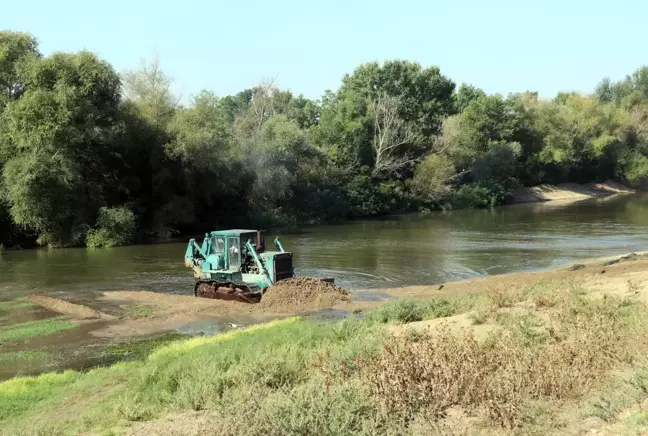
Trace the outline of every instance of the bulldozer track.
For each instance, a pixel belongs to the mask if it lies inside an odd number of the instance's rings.
[[[251,288],[244,284],[227,281],[226,282],[214,280],[200,280],[196,282],[194,289],[194,295],[197,297],[236,301],[248,303],[259,303],[261,299],[261,294],[253,292]]]

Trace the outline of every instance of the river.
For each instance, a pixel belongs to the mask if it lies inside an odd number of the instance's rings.
[[[426,216],[412,215],[349,222],[339,225],[309,227],[293,234],[280,235],[285,250],[294,252],[297,275],[331,276],[341,285],[351,289],[385,288],[421,284],[431,284],[492,274],[548,268],[579,259],[648,250],[648,194],[637,194],[568,204],[555,203],[523,204],[484,210],[463,210],[432,213]],[[193,287],[192,272],[183,265],[186,242],[99,249],[51,249],[14,251],[0,257],[0,300],[7,300],[36,293],[69,298],[81,303],[93,303],[101,291],[126,289],[191,294]],[[271,232],[267,237],[268,243],[275,235]]]

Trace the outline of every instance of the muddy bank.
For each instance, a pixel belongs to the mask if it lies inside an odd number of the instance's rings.
[[[585,184],[567,183],[556,185],[545,184],[534,187],[525,187],[517,189],[513,194],[513,201],[516,203],[531,203],[553,201],[561,201],[565,202],[582,200],[592,198],[597,198],[623,194],[633,194],[635,191],[619,183],[612,181],[607,181],[603,183],[591,183]]]
[[[255,324],[292,315],[327,309],[334,309],[345,312],[359,312],[371,310],[381,305],[385,301],[367,301],[363,294],[376,291],[359,291],[352,293],[338,286],[315,279],[299,278],[285,281],[268,290],[261,303],[253,304],[197,298],[192,295],[174,295],[143,291],[113,291],[104,293],[103,299],[125,305],[132,304],[143,304],[150,308],[150,314],[142,318],[112,317],[84,306],[53,298],[38,296],[29,300],[85,323],[97,322],[97,328],[91,332],[92,336],[106,338],[126,338],[172,330],[191,323],[217,319],[233,323]],[[624,256],[588,260],[550,270],[505,274],[434,285],[401,287],[380,290],[392,298],[408,297],[422,299],[437,296],[453,296],[518,288],[542,281],[557,281],[569,284],[576,281],[602,293],[626,293],[629,286],[642,288],[644,282],[648,283],[648,251]]]

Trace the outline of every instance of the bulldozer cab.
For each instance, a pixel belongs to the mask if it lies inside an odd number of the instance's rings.
[[[205,239],[207,246],[205,251],[214,259],[213,264],[219,266],[213,269],[233,270],[238,271],[251,254],[247,252],[248,250],[247,245],[248,241],[258,253],[263,251],[264,239],[262,232],[258,232],[253,230],[226,230],[228,231],[211,232],[211,234],[207,234]]]

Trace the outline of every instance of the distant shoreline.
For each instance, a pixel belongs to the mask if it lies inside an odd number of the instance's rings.
[[[611,196],[632,194],[636,191],[617,182],[608,180],[602,183],[587,183],[583,184],[569,183],[560,184],[556,185],[544,184],[532,187],[525,187],[517,189],[513,194],[513,203],[534,203],[554,201],[577,201],[592,198],[598,198]]]

